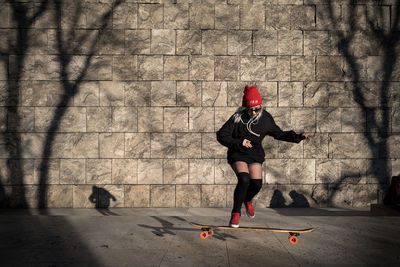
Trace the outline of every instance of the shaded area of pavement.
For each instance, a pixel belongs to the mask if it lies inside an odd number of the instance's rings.
[[[314,227],[314,232],[302,234],[297,245],[293,245],[288,242],[288,235],[284,233],[276,233],[249,231],[215,230],[215,235],[204,240],[200,238],[200,229],[191,226],[190,221],[202,224],[227,225],[230,209],[189,208],[185,209],[148,209],[110,209],[111,212],[103,213],[93,209],[49,209],[46,215],[40,215],[40,211],[14,210],[0,210],[0,254],[1,266],[251,266],[314,266],[330,264],[339,265],[382,265],[391,266],[400,265],[400,217],[370,216],[369,210],[319,209],[300,209],[296,208],[274,209],[257,209],[256,219],[251,220],[243,215],[240,226],[259,227],[290,228],[300,229]]]

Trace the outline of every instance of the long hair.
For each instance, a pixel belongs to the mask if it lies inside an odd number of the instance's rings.
[[[247,108],[245,107],[239,107],[235,112],[233,116],[234,116],[234,123],[238,123],[241,122],[245,124],[242,120],[241,116],[246,112]],[[262,114],[262,112],[264,108],[261,105],[261,109],[263,109],[258,113],[256,117],[252,119],[256,125],[258,122],[258,121]]]

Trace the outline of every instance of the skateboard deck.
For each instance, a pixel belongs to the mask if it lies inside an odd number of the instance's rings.
[[[296,244],[298,241],[298,236],[303,233],[307,233],[313,231],[313,228],[301,229],[289,229],[273,228],[269,228],[247,227],[243,227],[235,228],[227,226],[202,225],[200,224],[195,223],[191,223],[192,226],[196,227],[201,229],[200,237],[203,239],[213,236],[214,232],[213,229],[237,230],[257,231],[274,232],[279,232],[288,233],[289,235],[289,242],[292,244]]]

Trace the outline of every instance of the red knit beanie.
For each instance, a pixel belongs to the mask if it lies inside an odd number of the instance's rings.
[[[243,93],[244,93],[242,101],[242,106],[245,107],[251,107],[261,105],[262,103],[261,95],[260,94],[255,86],[249,87],[247,84]]]

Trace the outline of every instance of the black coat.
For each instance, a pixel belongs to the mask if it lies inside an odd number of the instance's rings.
[[[297,134],[293,131],[282,131],[276,124],[271,114],[262,109],[262,113],[258,121],[252,123],[250,117],[245,110],[240,116],[241,120],[235,124],[235,113],[217,132],[217,141],[228,148],[227,157],[229,165],[236,161],[243,161],[249,163],[258,162],[262,163],[265,159],[265,153],[262,145],[262,141],[266,135],[271,136],[278,140],[297,143],[298,143],[305,138],[301,134]],[[244,139],[250,140],[253,148],[247,148],[242,145]]]

